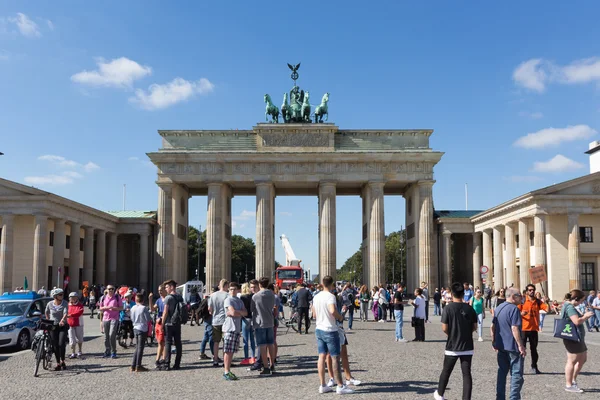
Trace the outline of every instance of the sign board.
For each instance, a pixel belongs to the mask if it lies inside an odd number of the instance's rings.
[[[480,267],[480,271],[482,275],[486,275],[488,273],[489,269],[487,266],[484,265]]]
[[[530,278],[530,282],[533,284],[538,284],[542,282],[548,281],[545,269],[546,268],[542,265],[536,265],[535,267],[531,268],[528,270]]]

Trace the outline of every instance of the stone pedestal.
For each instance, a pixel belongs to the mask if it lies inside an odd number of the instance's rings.
[[[568,256],[569,278],[569,289],[581,289],[581,274],[580,251],[579,224],[579,214],[568,214],[568,230],[569,234],[568,239]]]
[[[71,223],[70,226],[71,226],[69,260],[69,290],[72,291],[78,292],[82,289],[79,284],[80,278],[80,270],[81,266],[80,253],[80,231],[81,225],[77,223]]]
[[[370,191],[370,195],[371,205],[370,209],[369,240],[369,287],[386,283],[385,270],[385,238],[384,215],[384,182],[369,182],[368,186]]]
[[[491,287],[492,285],[494,273],[493,264],[492,241],[491,230],[487,229],[482,232],[482,238],[483,260],[483,265],[488,267],[487,279],[486,284]]]
[[[222,274],[223,256],[222,246],[223,244],[222,240],[224,227],[223,226],[223,213],[222,209],[224,205],[223,192],[223,184],[219,183],[211,183],[208,187],[207,210],[206,245],[206,281],[207,293],[209,293],[211,287],[218,285],[219,281],[223,278]]]
[[[513,224],[510,223],[505,225],[505,241],[506,245],[505,260],[505,264],[506,276],[505,285],[509,287],[512,285],[519,288],[519,277],[517,273],[516,262],[515,237],[515,230]]]
[[[336,276],[336,187],[335,183],[328,182],[324,182],[319,185],[319,274],[321,278],[328,275],[333,277],[335,282]]]
[[[494,275],[494,287],[497,292],[500,289],[505,287],[504,273],[503,258],[503,241],[502,239],[504,228],[503,226],[498,226],[493,228],[493,259],[494,269],[493,267]]]
[[[106,231],[102,230],[97,230],[96,235],[96,267],[95,284],[102,284],[106,286],[109,282],[107,282],[106,269]],[[116,283],[110,282],[112,285]]]
[[[173,202],[172,195],[173,187],[169,184],[161,184],[159,187],[158,212],[157,216],[159,228],[157,238],[156,280],[154,283],[160,284],[169,278],[170,270],[174,267],[171,265],[173,258],[174,245],[173,224]]]
[[[274,268],[274,187],[271,182],[261,182],[256,184],[256,273],[255,275],[257,279],[264,277],[272,279]]]
[[[530,238],[528,224],[527,220],[522,219],[518,221],[519,241],[519,277],[519,288],[524,289],[529,282],[529,270],[531,265],[530,258]]]
[[[432,264],[432,252],[433,216],[433,211],[432,188],[434,182],[430,181],[419,182],[420,202],[419,225],[419,280],[423,282],[428,282],[430,288],[439,287],[439,282],[437,270]]]
[[[480,268],[482,265],[482,234],[479,232],[474,232],[472,235],[473,260],[472,264],[473,278],[473,288],[480,287],[483,293],[483,289],[481,277]]]
[[[4,292],[13,290],[13,260],[14,252],[13,254],[14,238],[14,215],[6,214],[2,216],[1,226],[2,228],[0,239],[0,288],[4,294]]]
[[[85,227],[84,248],[84,253],[83,276],[83,281],[86,281],[90,284],[94,284],[93,277],[94,248],[94,229],[91,227]]]
[[[64,263],[66,242],[65,223],[65,219],[56,219],[54,222],[54,231],[53,254],[53,271],[54,277],[52,277],[52,282],[56,277],[56,286],[60,288],[64,288]]]
[[[48,278],[47,275],[48,271],[46,258],[47,254],[48,238],[48,217],[45,215],[34,215],[34,236],[33,259],[33,264],[31,289],[37,291],[43,286],[47,285]]]

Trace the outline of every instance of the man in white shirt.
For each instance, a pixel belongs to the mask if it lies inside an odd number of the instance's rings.
[[[331,356],[333,369],[337,385],[336,394],[349,394],[354,392],[344,384],[340,371],[340,362],[339,358],[341,349],[340,337],[336,321],[343,322],[343,318],[337,310],[336,300],[336,296],[331,293],[334,287],[334,279],[330,276],[325,276],[322,280],[323,290],[316,295],[313,299],[312,313],[316,320],[316,328],[315,332],[317,341],[319,357],[318,362],[318,370],[320,382],[319,393],[325,393],[334,390],[327,386],[325,378],[327,354]]]

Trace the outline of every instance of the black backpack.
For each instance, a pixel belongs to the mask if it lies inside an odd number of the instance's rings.
[[[210,318],[210,316],[208,304],[208,298],[203,298],[200,304],[199,310],[199,314],[203,321],[209,318]]]
[[[181,296],[177,295],[170,295],[176,299],[176,304],[175,309],[171,318],[171,324],[176,325],[184,325],[188,322],[189,316],[189,312],[188,307]]]

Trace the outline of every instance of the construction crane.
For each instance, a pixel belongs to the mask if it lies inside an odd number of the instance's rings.
[[[294,252],[288,239],[285,234],[280,235],[280,239],[286,255],[286,266],[295,266],[300,267],[301,260],[297,258]]]

